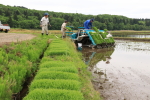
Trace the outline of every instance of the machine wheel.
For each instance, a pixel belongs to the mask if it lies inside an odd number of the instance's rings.
[[[8,30],[5,30],[5,33],[8,33]]]

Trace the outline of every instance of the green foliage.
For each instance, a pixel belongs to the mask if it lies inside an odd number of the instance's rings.
[[[32,91],[32,90],[40,88],[41,89],[62,89],[71,90],[75,90],[79,91],[81,87],[81,85],[79,81],[73,80],[69,80],[55,79],[54,80],[48,79],[38,79],[40,80],[35,80],[31,83],[30,87],[30,91]]]
[[[114,15],[103,14],[97,15],[87,15],[75,13],[63,13],[50,11],[46,11],[34,10],[28,9],[24,7],[20,7],[16,6],[12,7],[13,6],[7,6],[0,4],[0,6],[4,9],[0,9],[0,21],[5,24],[8,24],[13,28],[37,29],[41,29],[40,25],[39,24],[40,21],[43,16],[44,13],[46,12],[50,13],[50,17],[49,19],[52,26],[51,29],[54,30],[60,30],[60,28],[65,19],[69,21],[68,25],[70,26],[74,26],[75,28],[83,26],[84,21],[91,18],[95,18],[95,21],[93,22],[93,26],[97,27],[99,29],[118,30],[145,30],[150,29],[150,19],[143,19],[139,18],[135,19],[131,18],[128,18],[124,16]]]
[[[81,92],[72,90],[68,90],[54,89],[36,89],[32,91],[29,93],[30,94],[26,96],[23,100],[83,100],[83,96]]]
[[[79,80],[79,78],[77,74],[73,73],[64,72],[58,71],[42,71],[38,73],[35,77],[35,79],[66,79],[75,80]]]

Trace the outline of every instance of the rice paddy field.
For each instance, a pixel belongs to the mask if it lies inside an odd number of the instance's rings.
[[[107,64],[109,64],[108,58],[112,59],[108,57],[103,59],[103,56],[108,56],[113,54],[114,50],[110,48],[110,52],[105,53],[103,52],[97,54],[94,52],[92,52],[93,57],[95,54],[96,60],[86,61],[81,52],[77,51],[74,43],[68,38],[64,39],[60,38],[61,37],[60,30],[53,30],[55,31],[50,30],[48,36],[45,35],[41,36],[41,30],[14,29],[11,29],[10,34],[29,34],[35,36],[31,40],[19,41],[14,42],[10,41],[6,43],[3,42],[0,47],[0,100],[102,100],[101,93],[104,98],[109,98],[107,94],[108,93],[106,88],[99,91],[95,89],[95,82],[93,85],[93,77],[91,72],[87,70],[89,65],[85,64],[92,63],[97,63],[102,60]],[[112,34],[127,34],[149,34],[149,31],[143,31],[139,32],[131,31],[125,32],[127,31],[112,31]],[[97,74],[105,73],[106,72],[101,72]],[[108,92],[112,95],[111,91]],[[98,74],[98,80],[100,77]],[[115,97],[109,95],[115,99]],[[133,39],[126,37],[131,40]],[[111,74],[112,69],[109,74]],[[98,87],[100,89],[102,88]]]
[[[101,100],[101,97],[99,96],[99,92],[94,89],[91,80],[91,73],[87,69],[87,65],[83,62],[82,58],[82,54],[77,51],[75,46],[73,42],[69,39],[55,38],[61,36],[58,31],[49,31],[52,34],[41,36],[41,30],[33,30],[17,29],[13,29],[9,32],[19,34],[31,34],[36,36],[33,39],[24,41],[12,42],[2,45],[0,49],[0,86],[0,100]],[[29,82],[26,80],[32,76],[32,80]],[[28,83],[26,87],[24,83]]]

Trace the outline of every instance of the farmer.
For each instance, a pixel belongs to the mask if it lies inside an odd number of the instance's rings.
[[[61,27],[62,37],[63,38],[67,37],[66,36],[66,33],[64,32],[68,29],[66,29],[66,26],[68,22],[67,20],[65,21],[64,22]]]
[[[48,16],[50,15],[47,13],[46,14],[45,12],[44,17],[43,16],[40,22],[40,26],[42,27],[42,34],[41,32],[42,36],[44,33],[45,31],[47,36],[48,34],[48,25],[50,25],[51,26],[49,22]]]
[[[84,23],[84,28],[87,29],[91,29],[92,27],[92,22],[95,20],[93,19],[88,19],[90,20],[86,20]]]

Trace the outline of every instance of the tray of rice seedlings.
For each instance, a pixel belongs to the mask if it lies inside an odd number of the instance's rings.
[[[39,71],[35,77],[35,79],[66,79],[75,80],[79,80],[78,74],[74,73],[65,72],[57,71],[40,71],[40,73]]]
[[[31,84],[29,88],[29,92],[30,92],[35,89],[41,88],[42,89],[62,89],[71,90],[75,90],[79,91],[81,88],[81,83],[80,82],[75,80],[71,80],[57,79],[37,79],[39,80],[34,80]]]
[[[96,44],[102,44],[103,42],[103,40],[99,34],[94,32],[90,32],[90,36],[91,35],[93,39]]]
[[[65,62],[65,63],[62,61],[48,61],[43,63],[38,67],[42,68],[46,68],[57,67],[75,67],[72,62]]]
[[[51,45],[48,49],[49,49],[51,50],[47,50],[44,54],[46,56],[60,55],[69,55],[70,53],[69,47],[68,49],[66,45],[56,46]],[[59,43],[59,45],[60,45],[60,44]]]
[[[80,91],[70,90],[55,89],[36,89],[32,91],[22,100],[83,100],[83,96],[81,92]]]
[[[42,68],[37,72],[48,71],[56,71],[67,72],[74,73],[78,73],[78,72],[77,68],[73,67],[52,67],[50,68]]]
[[[71,31],[73,30],[69,27],[67,27],[65,28],[69,31]]]

